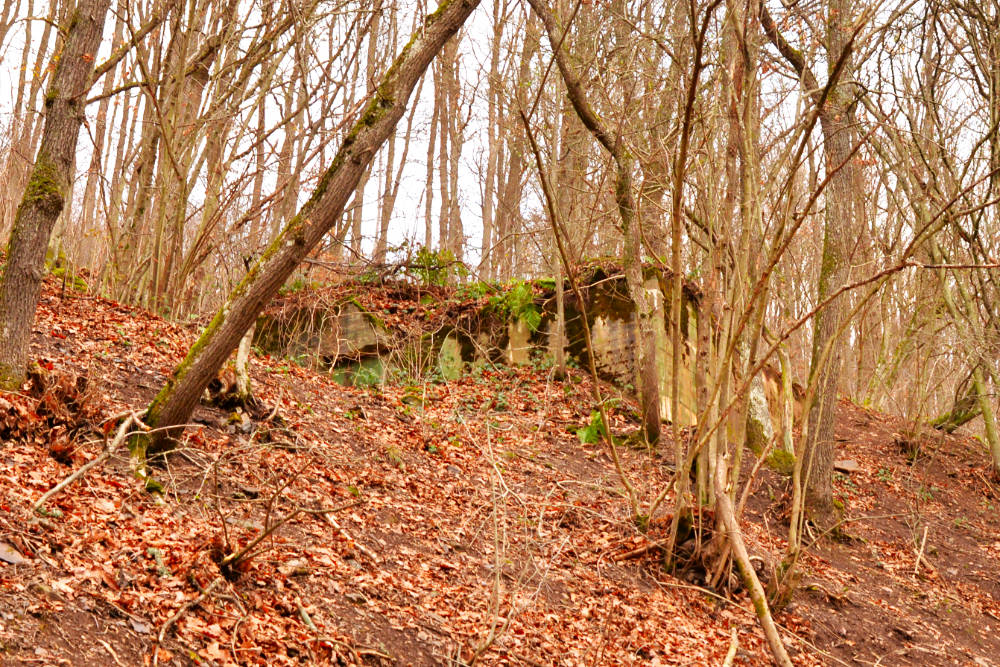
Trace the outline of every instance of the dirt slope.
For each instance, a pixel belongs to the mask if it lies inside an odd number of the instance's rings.
[[[721,664],[735,629],[739,644],[735,665],[769,664],[765,646],[744,595],[727,601],[663,571],[655,551],[635,560],[620,557],[663,536],[659,524],[643,535],[631,525],[612,464],[600,447],[581,445],[574,431],[591,418],[588,380],[552,383],[543,369],[486,368],[456,382],[391,385],[376,391],[339,387],[319,374],[278,359],[254,358],[251,371],[264,409],[253,418],[201,407],[181,452],[155,473],[167,491],[161,504],[132,476],[124,450],[52,499],[50,516],[32,517],[31,506],[46,490],[100,453],[113,416],[144,407],[193,338],[193,331],[100,299],[66,297],[49,290],[38,315],[33,349],[49,372],[34,389],[0,397],[0,554],[20,563],[0,562],[0,664],[469,664],[587,665],[624,664]],[[1000,664],[997,493],[982,450],[961,437],[922,442],[916,456],[899,442],[902,421],[843,405],[840,417],[841,457],[857,460],[859,469],[836,481],[849,518],[846,541],[823,540],[808,556],[802,590],[780,619],[796,664]],[[785,480],[766,472],[755,490],[744,525],[755,554],[781,554]],[[623,449],[623,463],[645,498],[657,493],[670,477],[660,458]],[[254,548],[252,557],[224,578],[217,563],[222,552],[246,544],[299,509]],[[615,414],[615,431],[634,430],[624,409]]]

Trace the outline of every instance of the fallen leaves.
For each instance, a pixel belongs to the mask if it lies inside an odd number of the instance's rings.
[[[640,534],[631,523],[610,463],[599,449],[580,446],[573,431],[591,418],[587,380],[556,385],[534,368],[486,368],[445,385],[427,381],[366,391],[333,385],[329,377],[281,360],[255,358],[251,365],[257,395],[275,417],[253,419],[249,433],[225,428],[227,414],[201,407],[180,453],[153,473],[166,484],[165,502],[159,505],[133,476],[124,451],[67,489],[50,503],[62,516],[32,517],[30,505],[67,473],[48,453],[49,436],[72,444],[71,464],[94,460],[114,429],[107,416],[143,408],[194,338],[194,331],[101,299],[58,301],[48,293],[39,314],[35,353],[50,364],[48,384],[29,393],[0,395],[0,427],[11,435],[0,451],[0,593],[26,603],[42,618],[58,609],[81,620],[77,647],[58,636],[77,627],[64,619],[48,622],[38,640],[48,661],[68,654],[97,665],[116,655],[124,665],[197,658],[215,664],[284,664],[389,660],[423,663],[480,652],[485,664],[721,664],[737,630],[740,664],[767,664],[766,648],[745,597],[724,603],[662,571],[655,546],[665,521]],[[872,488],[902,489],[901,479],[878,480],[886,453],[869,454],[860,447],[847,453],[859,466],[836,484],[852,509],[875,506]],[[832,591],[852,586],[876,558],[858,544],[848,551],[857,561],[808,552],[802,563]],[[399,327],[440,320],[463,306],[407,303],[370,289],[365,305]],[[913,545],[878,544],[879,573],[896,587],[914,572]],[[671,477],[656,458],[623,448],[623,465],[647,490],[660,489]],[[976,586],[965,584],[928,602],[962,604],[1000,615],[1000,606]],[[781,525],[746,522],[747,540],[775,555],[784,547]],[[219,562],[289,515],[290,519],[260,541],[230,581],[220,578]],[[812,642],[825,622],[798,613],[781,615],[781,624]],[[27,657],[36,648],[16,643],[26,628],[0,616],[0,640]],[[78,377],[87,377],[88,411],[70,406]],[[884,612],[900,619],[913,612],[909,600],[885,601]],[[1000,556],[1000,544],[993,536],[974,548],[984,561]],[[875,607],[854,591],[831,614],[853,613],[855,601]],[[627,408],[612,413],[614,429],[633,428]],[[808,648],[796,655],[797,665],[827,662]],[[101,622],[118,635],[86,635]],[[22,556],[20,563],[4,559],[4,545]],[[920,584],[945,591],[940,577]]]

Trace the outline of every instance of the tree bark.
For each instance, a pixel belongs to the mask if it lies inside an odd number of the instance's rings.
[[[661,421],[658,377],[656,372],[655,339],[653,335],[653,321],[654,305],[645,287],[641,259],[641,240],[635,213],[632,178],[634,160],[618,139],[613,137],[589,104],[579,78],[571,71],[563,50],[553,14],[538,0],[529,0],[529,4],[542,21],[555,54],[556,62],[566,87],[566,92],[581,122],[610,155],[615,163],[615,198],[621,220],[625,246],[622,261],[629,293],[635,305],[638,324],[638,359],[641,407],[643,415],[643,432],[648,443],[655,444],[659,441]]]
[[[158,429],[153,435],[134,443],[137,455],[149,455],[168,451],[182,432],[204,389],[214,377],[259,314],[305,257],[340,219],[347,203],[377,152],[403,115],[411,93],[432,60],[478,5],[481,0],[445,0],[416,33],[398,55],[349,133],[309,199],[252,267],[151,404],[147,412],[147,423]]]
[[[855,226],[853,186],[855,165],[852,160],[856,132],[853,121],[853,85],[837,81],[851,80],[853,74],[851,22],[851,10],[846,0],[827,0],[826,47],[832,84],[826,97],[800,51],[791,47],[778,30],[765,5],[761,5],[761,22],[767,36],[800,77],[804,88],[818,106],[825,153],[825,168],[828,176],[821,262],[817,288],[817,302],[822,302],[846,282],[849,269],[849,257]],[[834,450],[834,423],[843,344],[839,341],[843,306],[838,298],[816,314],[809,376],[815,380],[816,396],[809,413],[809,426],[803,453],[806,469],[805,505],[811,519],[823,528],[833,525],[836,520],[832,489]]]
[[[31,175],[16,213],[9,243],[7,260],[0,278],[0,387],[17,388],[26,375],[29,339],[44,272],[45,255],[52,229],[65,205],[74,175],[76,146],[94,66],[95,57],[102,35],[110,0],[83,0],[69,20],[66,41],[45,100],[46,111],[42,138]]]

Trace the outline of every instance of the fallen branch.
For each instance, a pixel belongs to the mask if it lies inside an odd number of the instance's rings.
[[[237,566],[241,561],[245,559],[250,551],[280,527],[295,517],[304,510],[302,508],[298,508],[270,526],[240,550],[225,556],[219,564],[221,569],[231,569]]]
[[[612,559],[618,562],[638,558],[652,551],[665,549],[669,541],[666,540],[648,543],[646,546],[639,547],[631,551],[616,556]]]
[[[144,430],[149,432],[149,427],[145,425],[135,412],[130,412],[119,427],[114,438],[105,448],[103,452],[94,459],[84,465],[47,492],[35,503],[32,509],[36,513],[53,497],[86,474],[93,468],[109,458],[131,432],[128,427],[135,425]]]
[[[739,570],[752,602],[759,622],[763,630],[776,663],[782,667],[793,667],[789,657],[770,612],[765,593],[749,558],[735,514],[732,502],[725,490],[725,478],[728,468],[724,456],[720,454],[717,461],[714,482],[718,515],[722,518],[731,548],[731,554]]]
[[[159,649],[162,645],[168,630],[181,618],[189,611],[200,603],[207,597],[224,581],[224,577],[220,575],[213,580],[208,586],[206,586],[198,596],[184,605],[172,616],[165,622],[157,636],[156,645],[153,652],[153,667],[158,666]]]
[[[239,551],[226,556],[220,563],[220,567],[232,569],[248,556],[250,551],[280,527],[302,513],[320,515],[342,532],[349,540],[354,541],[328,515],[331,513],[340,511],[358,505],[361,501],[351,501],[338,507],[318,509],[297,508],[270,526]],[[361,552],[376,560],[363,546],[356,544]]]
[[[729,649],[725,657],[722,667],[732,667],[737,653],[738,645],[738,631],[736,627],[731,628],[731,640]]]

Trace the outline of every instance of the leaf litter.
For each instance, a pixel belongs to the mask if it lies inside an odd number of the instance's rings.
[[[197,331],[97,297],[64,298],[49,285],[38,313],[32,348],[42,370],[21,392],[0,394],[0,542],[11,557],[0,559],[0,661],[4,664],[400,664],[657,665],[722,664],[735,629],[739,647],[734,664],[768,665],[768,651],[744,593],[724,599],[664,570],[656,549],[625,559],[661,537],[656,523],[646,535],[634,528],[609,458],[599,447],[580,443],[575,430],[590,423],[589,380],[578,373],[562,384],[538,368],[486,368],[452,382],[421,384],[419,402],[411,385],[363,389],[335,385],[329,376],[282,360],[255,356],[250,365],[261,414],[240,417],[238,428],[229,412],[201,406],[178,451],[152,473],[165,488],[162,500],[147,491],[122,450],[51,499],[40,516],[30,509],[45,492],[103,451],[117,415],[142,410],[194,339]],[[1000,499],[981,448],[962,437],[929,438],[913,461],[897,444],[903,420],[841,404],[838,426],[844,457],[858,462],[858,471],[837,476],[836,492],[847,508],[846,541],[822,541],[805,557],[803,587],[779,619],[796,664],[996,664],[1000,610],[995,564],[1000,552],[996,507]],[[743,519],[749,548],[766,563],[780,557],[785,531],[780,511],[788,482],[765,471]],[[644,492],[655,493],[671,480],[662,459],[623,448],[623,464]],[[383,312],[437,316],[427,304],[369,291]],[[625,396],[611,416],[617,431],[634,430]],[[919,566],[916,553],[925,527],[928,534]],[[245,556],[227,566],[225,558],[250,546]]]

